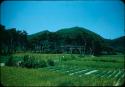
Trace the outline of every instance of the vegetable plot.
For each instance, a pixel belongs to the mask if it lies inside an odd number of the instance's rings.
[[[124,72],[124,70],[100,70],[89,68],[88,69],[86,68],[70,67],[64,67],[66,68],[62,67],[64,68],[60,67],[52,67],[47,69],[51,70],[55,72],[58,72],[66,74],[70,76],[74,76],[72,75],[77,76],[82,78],[84,76],[91,76],[89,75],[94,76],[97,78],[114,79],[116,82],[115,86],[116,85],[117,86],[119,84],[120,80],[123,80],[125,75]]]

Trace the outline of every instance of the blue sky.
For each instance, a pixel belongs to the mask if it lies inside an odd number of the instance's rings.
[[[52,31],[56,31],[62,28],[67,28],[77,26],[86,28],[94,32],[95,32],[105,38],[109,39],[113,39],[124,35],[124,4],[120,1],[114,0],[116,1],[97,1],[91,1],[84,0],[86,1],[4,1],[1,5],[1,24],[5,25],[7,29],[8,28],[15,28],[18,30],[25,30],[30,34],[36,33],[40,31],[47,30]]]

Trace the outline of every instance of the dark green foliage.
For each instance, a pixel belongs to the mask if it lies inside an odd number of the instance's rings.
[[[47,67],[47,65],[53,66],[55,65],[54,61],[52,60],[51,59],[46,62],[45,60],[39,60],[34,58],[33,56],[25,55],[23,59],[19,65],[17,65],[18,61],[14,60],[15,59],[11,56],[9,56],[7,61],[6,64],[8,66],[19,66],[29,68],[40,68]],[[47,64],[47,63],[48,63],[49,64]]]
[[[42,68],[47,66],[47,64],[45,60],[40,60],[40,61],[35,59],[33,56],[31,58],[29,55],[25,55],[22,63],[22,67],[33,68]]]
[[[79,46],[84,46],[85,42],[86,44],[86,50],[85,48],[86,52],[84,53],[89,54],[90,52],[90,48],[91,48],[93,53],[91,54],[94,54],[96,56],[101,55],[102,50],[103,51],[106,51],[109,54],[116,54],[115,51],[122,52],[125,50],[124,47],[124,37],[119,38],[114,40],[108,40],[103,38],[97,34],[88,30],[84,28],[78,27],[71,27],[73,28],[68,28],[62,29],[56,32],[50,32],[48,31],[40,32],[38,35],[36,34],[33,35],[34,36],[33,38],[31,34],[30,42],[31,41],[32,41],[34,42],[30,44],[36,44],[38,46],[40,46],[41,45],[44,49],[43,53],[62,53],[61,48],[60,50],[60,46],[64,45],[64,46],[68,45]],[[107,48],[108,46],[112,46],[113,47],[113,51],[109,53],[109,49],[104,50],[102,49],[106,47]],[[33,49],[38,50],[34,45],[32,45]],[[73,53],[80,53],[77,51],[73,51]],[[104,46],[104,44],[108,44],[106,45]],[[59,51],[55,51],[55,49],[57,50]],[[41,50],[40,48],[39,50]]]
[[[34,67],[34,58],[32,58],[28,55],[25,55],[23,60],[22,65],[24,67],[30,68]]]
[[[95,56],[97,54],[101,55],[100,54],[99,52],[102,50],[100,50],[102,45],[100,44],[103,38],[97,34],[86,29],[81,27],[71,27],[73,28],[68,28],[62,29],[56,32],[42,31],[44,32],[37,33],[29,36],[29,41],[30,41],[32,46],[31,46],[34,51],[34,52],[51,53],[61,53],[63,52],[61,48],[59,47],[64,46],[68,46],[66,45],[75,46],[84,46],[86,42],[86,48],[85,50],[89,53],[91,52],[89,52],[90,50],[88,49],[92,48],[93,52],[95,52]],[[79,53],[79,51],[77,50],[73,50],[73,53]],[[67,49],[63,49],[65,53],[66,52],[67,53],[69,49],[65,48]],[[93,42],[94,44],[91,43]],[[95,45],[97,44],[98,46]],[[94,46],[95,48],[92,47]]]
[[[121,36],[123,37],[120,37],[116,39],[112,40],[111,44],[109,45],[112,46],[116,51],[124,53],[125,51],[125,36]]]
[[[97,56],[101,54],[102,48],[101,49],[102,45],[101,47],[101,42],[97,41],[94,43],[94,55]]]
[[[47,61],[48,65],[53,66],[55,65],[54,61],[52,59],[48,59]]]
[[[62,29],[55,32],[50,32],[47,30],[31,35],[28,36],[28,39],[26,31],[18,31],[14,28],[10,29],[5,29],[5,26],[1,25],[0,26],[0,53],[1,55],[5,54],[9,54],[17,52],[23,52],[29,50],[36,53],[71,53],[69,49],[69,48],[61,48],[61,46],[69,46],[70,44],[70,47],[73,46],[83,46],[82,50],[80,52],[77,48],[77,50],[72,50],[72,53],[84,55],[86,54],[93,55],[97,56],[102,54],[103,51],[107,52],[107,54],[117,54],[114,52],[119,52],[124,53],[125,51],[125,45],[124,47],[125,41],[125,36],[112,40],[105,39],[99,35],[93,32],[81,27],[77,27],[67,28]],[[112,48],[114,49],[109,49]],[[110,52],[111,51],[113,52]]]
[[[42,68],[47,66],[47,64],[45,60],[40,60],[38,64],[39,67]]]
[[[125,42],[125,36],[124,36],[111,40],[106,39],[104,40],[107,45],[107,47],[111,47],[109,48],[113,49],[113,53],[116,54],[116,52],[119,52],[124,54],[125,50],[125,44],[124,46]],[[109,50],[109,49],[108,48],[108,50]]]
[[[18,31],[14,28],[10,29],[4,29],[6,28],[2,25],[0,25],[0,53],[1,55],[6,54],[14,53],[18,51],[25,51],[27,48],[27,43],[28,43],[27,39],[27,35],[26,31]]]
[[[9,56],[7,61],[5,65],[10,66],[15,66],[16,64],[16,62],[12,56]]]
[[[33,58],[30,58],[29,55],[25,55],[23,60],[22,65],[23,67],[32,68],[33,66]]]

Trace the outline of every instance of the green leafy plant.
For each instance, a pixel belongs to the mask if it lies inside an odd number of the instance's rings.
[[[9,56],[9,57],[6,63],[7,66],[15,66],[16,65],[16,61],[14,60],[12,56]]]
[[[37,68],[46,67],[47,65],[46,61],[44,60],[40,60],[40,61],[35,59],[32,55],[32,57],[28,55],[25,55],[23,61],[22,65],[23,67],[32,68]]]

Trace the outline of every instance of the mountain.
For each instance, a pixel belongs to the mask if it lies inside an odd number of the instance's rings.
[[[51,32],[47,30],[43,31],[30,35],[27,36],[27,35],[26,31],[18,31],[14,28],[13,30],[13,28],[9,30],[7,29],[5,29],[5,27],[0,25],[0,39],[1,37],[0,44],[0,52],[1,54],[5,54],[14,52],[19,51],[24,51],[29,50],[33,52],[48,53],[65,53],[63,52],[70,53],[76,53],[94,55],[109,54],[117,54],[116,52],[124,53],[125,51],[125,45],[124,47],[125,41],[125,36],[117,38],[112,40],[108,39],[106,39],[97,34],[96,33],[81,27],[77,27],[65,28],[59,30],[55,32]],[[28,36],[28,40],[27,38]]]
[[[114,39],[110,40],[112,39],[104,39],[104,42],[109,46],[113,48],[117,51],[120,52],[124,52],[125,50],[125,36],[121,36],[121,37]]]
[[[81,27],[74,27],[70,28],[65,28],[57,31],[56,33],[57,33],[64,37],[67,36],[72,37],[76,37],[77,35],[81,36],[80,35],[85,38],[87,35],[87,37],[91,38],[95,39],[93,38],[100,39],[104,39],[102,37],[94,32],[91,31]],[[89,37],[89,36],[90,36],[91,37]]]
[[[112,40],[110,44],[110,46],[114,47],[117,51],[125,51],[125,36],[123,36]]]
[[[28,36],[29,39],[33,39],[38,37],[41,36],[46,33],[50,34],[51,33],[55,34],[59,37],[63,38],[67,38],[68,37],[74,39],[72,38],[76,39],[74,38],[78,39],[79,35],[80,36],[84,38],[87,38],[96,39],[94,40],[99,39],[104,39],[104,38],[94,32],[91,31],[81,27],[73,27],[71,28],[64,28],[59,30],[55,32],[50,32],[47,30],[36,33]]]
[[[115,43],[118,42],[116,43],[121,44],[123,45],[125,42],[125,36],[121,36],[121,37],[111,40]],[[121,43],[121,42],[122,42],[123,43]]]
[[[84,46],[86,51],[86,53],[90,53],[90,49],[91,51],[93,50],[95,54],[99,54],[101,51],[101,47],[103,43],[103,40],[104,38],[97,34],[84,28],[80,27],[70,27],[72,28],[67,28],[61,29],[55,32],[44,31],[28,36],[29,40],[29,41],[31,44],[31,48],[37,50],[37,49],[41,49],[41,47],[43,47],[50,51],[51,49],[51,52],[56,49],[57,50],[61,51],[61,48],[59,47],[66,46]],[[69,50],[69,48],[64,49],[67,50]]]
[[[47,30],[43,30],[45,31],[41,31],[34,34],[28,35],[28,38],[29,40],[40,36],[41,35],[45,33],[49,33],[49,31]]]
[[[59,50],[61,49],[59,47],[63,45],[64,46],[70,45],[71,46],[86,46],[86,52],[90,53],[90,48],[95,53],[99,54],[101,51],[105,51],[108,50],[108,52],[114,52],[114,50],[116,51],[123,52],[124,50],[124,41],[125,36],[115,39],[111,40],[110,39],[106,39],[97,34],[96,33],[84,28],[80,27],[73,27],[69,28],[64,28],[59,30],[55,32],[50,32],[47,30],[33,34],[28,36],[29,42],[31,42],[32,48],[32,49],[36,49],[37,51],[37,48],[41,46],[46,46],[44,47],[50,49],[52,48],[51,52],[52,50],[53,52],[54,48],[55,48]]]

